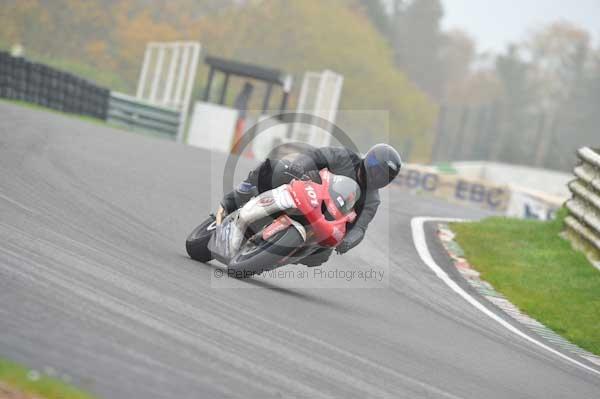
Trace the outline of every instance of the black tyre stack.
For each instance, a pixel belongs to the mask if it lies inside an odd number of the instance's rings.
[[[66,112],[93,117],[102,120],[106,120],[110,95],[110,91],[69,73],[42,64],[29,61],[21,57],[13,57],[6,52],[0,51],[0,98],[23,101]]]
[[[9,78],[9,73],[8,60],[9,56],[7,52],[0,51],[0,98],[9,98],[8,88],[9,86],[8,80]]]

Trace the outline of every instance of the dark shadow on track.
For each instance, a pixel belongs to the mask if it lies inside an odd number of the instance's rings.
[[[259,280],[254,277],[246,279],[237,279],[239,282],[253,286],[257,288],[267,289],[286,296],[299,299],[311,303],[332,308],[331,310],[340,311],[350,314],[356,315],[357,313],[354,309],[341,302],[328,300],[320,296],[312,295],[308,293],[279,286],[264,280]],[[200,265],[206,266],[212,269],[219,269],[226,270],[211,263],[205,263],[196,261],[182,254],[181,257]]]

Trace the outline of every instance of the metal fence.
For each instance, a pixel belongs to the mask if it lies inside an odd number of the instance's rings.
[[[0,97],[13,100],[25,101],[60,111],[89,116],[100,119],[106,119],[110,91],[98,86],[81,78],[45,65],[29,61],[21,57],[13,57],[5,52],[0,52]]]
[[[578,150],[577,154],[581,162],[574,170],[576,179],[569,183],[569,187],[573,197],[566,204],[569,214],[565,220],[569,235],[590,245],[600,254],[600,150],[595,150],[585,147]]]
[[[152,132],[175,139],[177,137],[180,121],[180,111],[170,108],[157,106],[141,100],[135,97],[116,92],[111,92],[107,116],[107,122],[117,125],[125,127],[131,130]]]

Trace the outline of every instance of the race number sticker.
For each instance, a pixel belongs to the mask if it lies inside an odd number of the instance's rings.
[[[317,195],[312,185],[306,185],[305,189],[309,198],[310,198],[310,202],[311,206],[316,207],[318,206]]]

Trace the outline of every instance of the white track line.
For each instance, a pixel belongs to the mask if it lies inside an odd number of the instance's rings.
[[[587,370],[597,375],[600,375],[600,371],[586,365],[548,346],[524,333],[491,311],[463,289],[453,280],[448,275],[434,260],[428,248],[424,228],[425,222],[460,222],[465,220],[460,219],[423,217],[416,217],[411,220],[411,225],[414,244],[419,255],[425,264],[448,286],[472,305],[486,315],[510,331],[539,347],[544,349],[556,355],[569,362]]]

